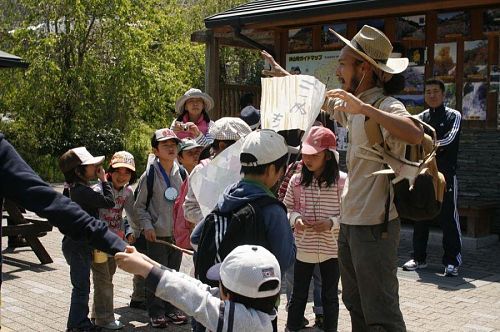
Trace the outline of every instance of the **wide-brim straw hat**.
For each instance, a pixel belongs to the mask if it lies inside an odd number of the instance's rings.
[[[213,108],[214,104],[214,100],[207,94],[203,92],[199,89],[193,88],[191,88],[181,97],[176,101],[175,108],[177,113],[180,114],[184,111],[184,105],[187,100],[193,98],[199,98],[203,99],[204,103],[204,109],[207,113],[208,112]]]
[[[358,33],[350,41],[332,29],[328,29],[332,33],[354,51],[376,67],[389,74],[397,74],[403,72],[408,66],[409,62],[408,58],[390,58],[393,48],[391,43],[387,37],[379,30],[365,24]]]

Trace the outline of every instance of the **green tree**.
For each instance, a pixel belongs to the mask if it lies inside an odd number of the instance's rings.
[[[85,145],[94,153],[111,153],[124,145],[124,138],[138,128],[145,131],[168,125],[173,112],[175,99],[189,87],[203,82],[204,53],[203,45],[192,45],[189,40],[189,21],[184,19],[183,7],[176,6],[175,2],[126,0],[120,1],[43,1],[23,0],[16,3],[18,11],[24,13],[20,21],[20,16],[15,16],[12,25],[18,28],[12,33],[3,32],[1,46],[21,56],[31,63],[26,71],[5,70],[0,72],[2,103],[0,113],[8,113],[16,120],[2,128],[32,162],[41,155],[59,155],[71,146]]]
[[[207,0],[193,1],[171,0],[122,0],[116,1],[94,0],[0,0],[0,8],[4,9],[0,26],[0,49],[19,55],[31,64],[27,70],[0,70],[0,114],[8,113],[14,121],[0,124],[0,130],[5,133],[31,165],[50,181],[58,174],[56,164],[57,157],[70,147],[85,145],[93,153],[107,155],[122,148],[129,149],[140,163],[145,159],[150,134],[157,128],[169,126],[174,112],[175,100],[190,87],[204,88],[204,45],[190,43],[191,32],[204,28],[203,18],[245,2],[232,0]]]

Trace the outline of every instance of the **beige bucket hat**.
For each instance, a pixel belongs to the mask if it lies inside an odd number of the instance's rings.
[[[385,72],[391,74],[397,74],[403,72],[408,66],[409,62],[408,58],[390,58],[393,48],[391,43],[384,33],[377,29],[367,25],[364,25],[358,33],[350,41],[330,28],[329,31],[342,41],[354,51],[376,67]]]
[[[206,112],[208,112],[213,108],[214,104],[214,100],[208,94],[204,93],[199,89],[193,88],[191,88],[181,97],[176,101],[175,108],[177,113],[180,114],[184,111],[184,105],[187,100],[193,98],[199,98],[203,99],[205,106],[204,108]]]

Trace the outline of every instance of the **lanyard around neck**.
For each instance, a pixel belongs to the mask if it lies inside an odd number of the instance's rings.
[[[161,164],[160,162],[157,162],[160,171],[164,179],[167,186],[167,188],[171,186],[169,178],[165,170]]]

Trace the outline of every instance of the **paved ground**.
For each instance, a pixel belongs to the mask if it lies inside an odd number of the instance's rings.
[[[431,248],[430,265],[428,270],[420,273],[399,271],[401,306],[409,331],[500,331],[500,242],[493,247],[463,253],[464,263],[458,278],[445,278],[441,276],[442,270],[440,263],[441,248]],[[54,260],[53,264],[41,265],[32,251],[25,248],[9,251],[4,243],[2,249],[4,259],[3,272],[1,319],[2,331],[64,331],[69,306],[70,294],[69,269],[62,255],[60,247],[62,235],[55,229],[41,240]],[[120,270],[115,277],[115,313],[126,326],[123,331],[141,330],[148,331],[146,312],[127,307],[132,286],[132,277]],[[347,311],[341,306],[339,322],[339,331],[350,331],[350,324]],[[400,263],[409,259],[409,243],[405,242],[400,245]],[[286,318],[286,311],[280,307],[279,321],[280,331],[283,331]],[[168,331],[189,331],[188,326],[180,327],[169,326]],[[306,315],[313,323],[314,319],[309,302]],[[316,329],[308,328],[311,332]]]

